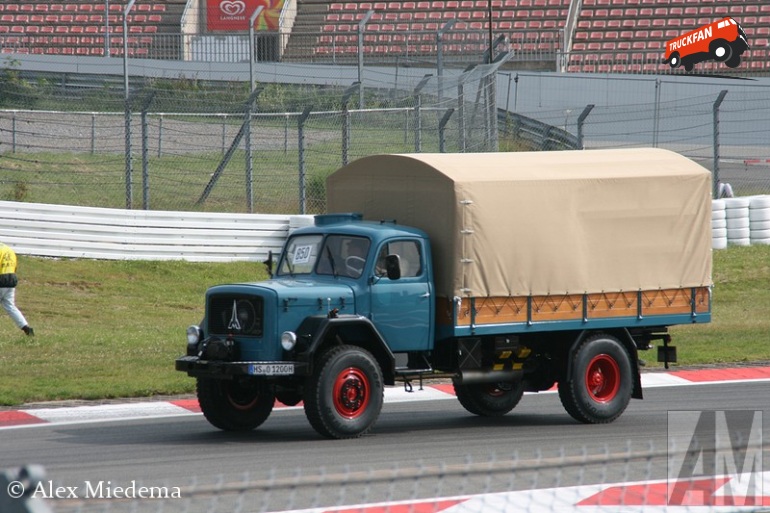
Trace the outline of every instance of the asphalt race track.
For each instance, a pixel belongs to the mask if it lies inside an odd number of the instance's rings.
[[[480,418],[467,413],[456,400],[418,400],[403,402],[387,402],[373,433],[360,439],[344,441],[322,439],[309,425],[301,408],[276,409],[264,425],[254,432],[233,434],[217,431],[198,413],[167,417],[11,427],[0,430],[0,470],[33,463],[43,465],[53,486],[78,487],[78,500],[64,498],[53,502],[56,512],[89,511],[101,501],[83,499],[84,483],[101,483],[102,491],[136,484],[151,487],[180,488],[181,502],[160,508],[158,500],[145,500],[138,511],[278,511],[325,506],[337,506],[580,485],[662,479],[667,477],[668,412],[683,410],[747,410],[764,412],[761,438],[770,441],[770,381],[757,381],[648,388],[642,401],[633,400],[624,415],[610,425],[581,425],[568,416],[555,393],[528,394],[511,414],[498,419]],[[769,444],[763,443],[763,458],[766,462]],[[109,511],[123,511],[114,500]]]

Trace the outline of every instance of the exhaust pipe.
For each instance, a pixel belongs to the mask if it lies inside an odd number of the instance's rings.
[[[520,380],[523,375],[523,370],[482,370],[472,369],[470,370],[460,370],[453,378],[453,383],[461,385],[508,382],[514,382]]]

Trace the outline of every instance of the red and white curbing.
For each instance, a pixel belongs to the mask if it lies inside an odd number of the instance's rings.
[[[197,399],[179,399],[181,400],[135,402],[68,407],[34,408],[0,411],[0,430],[43,425],[95,422],[199,414],[200,410]],[[770,366],[762,367],[747,367],[673,371],[669,372],[648,372],[642,374],[642,383],[644,388],[763,380],[770,381]],[[419,389],[416,385],[412,392],[408,392],[402,387],[386,388],[385,393],[385,403],[450,399],[454,398],[453,388],[451,384],[431,384]],[[284,405],[277,403],[278,408],[288,408]]]
[[[742,476],[719,476],[679,482],[689,489],[680,500],[670,492],[677,486],[677,482],[659,481],[590,485],[496,493],[405,502],[397,502],[287,511],[282,513],[505,513],[523,511],[529,513],[605,513],[621,511],[625,513],[690,513],[694,510],[704,513],[756,511],[770,506],[770,493],[758,496],[732,495]],[[763,472],[756,478],[761,478],[762,484],[752,489],[770,491],[770,472]]]

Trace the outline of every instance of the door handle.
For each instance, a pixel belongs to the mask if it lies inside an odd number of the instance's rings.
[[[423,294],[419,297],[423,298],[427,298],[430,297],[430,292],[427,292]]]

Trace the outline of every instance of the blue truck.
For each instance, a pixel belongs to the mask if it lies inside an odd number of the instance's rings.
[[[322,436],[339,439],[357,437],[370,431],[381,413],[385,387],[430,378],[451,380],[461,406],[476,416],[501,416],[513,410],[524,393],[557,388],[566,413],[583,423],[609,423],[621,415],[632,398],[642,398],[638,351],[658,347],[659,361],[677,361],[668,326],[711,321],[711,176],[703,167],[675,153],[658,149],[507,153],[377,155],[359,159],[331,174],[327,181],[328,214],[316,216],[314,224],[292,232],[275,262],[268,259],[270,280],[216,285],[207,290],[203,322],[187,329],[187,353],[176,360],[176,369],[196,378],[199,403],[206,419],[217,428],[236,431],[255,429],[268,419],[276,400],[287,405],[302,404],[310,425]]]

